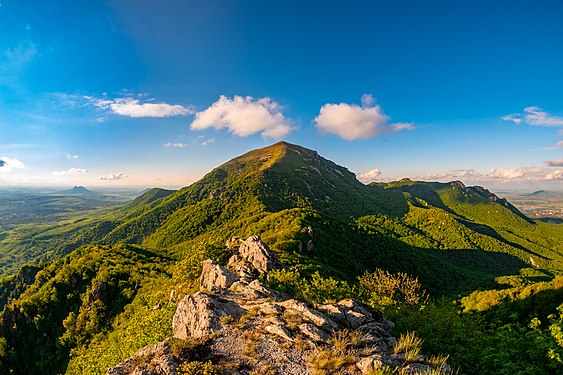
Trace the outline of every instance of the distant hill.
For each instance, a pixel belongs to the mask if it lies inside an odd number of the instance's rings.
[[[524,195],[529,197],[546,198],[563,198],[563,192],[559,192],[544,190],[540,190]]]
[[[101,195],[98,193],[93,191],[86,188],[82,186],[74,186],[73,188],[59,192],[58,195],[64,195],[71,196],[69,195],[76,196],[92,196]]]
[[[151,203],[157,200],[168,196],[177,190],[171,190],[159,188],[148,188],[143,190],[140,195],[127,205],[127,209],[133,209],[131,208],[142,206],[142,205]]]

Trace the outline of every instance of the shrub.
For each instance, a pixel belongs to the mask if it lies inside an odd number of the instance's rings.
[[[365,273],[358,278],[361,295],[366,299],[368,303],[374,307],[380,307],[390,305],[396,305],[402,303],[414,305],[426,301],[427,295],[417,277],[412,277],[405,273],[392,274],[385,270],[377,269],[371,273]]]
[[[219,375],[219,373],[213,364],[209,361],[207,362],[194,361],[182,363],[179,367],[177,371],[178,375]]]

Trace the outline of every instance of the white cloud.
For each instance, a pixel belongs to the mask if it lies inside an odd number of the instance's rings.
[[[238,136],[244,137],[252,135],[260,132],[262,137],[267,138],[281,138],[287,135],[294,129],[289,119],[285,118],[281,112],[281,106],[270,98],[266,97],[258,99],[254,99],[250,97],[235,96],[231,99],[221,94],[219,99],[210,106],[206,110],[196,113],[195,118],[190,127],[193,130],[204,130],[209,128],[222,129],[227,129],[232,133]]]
[[[202,145],[205,146],[209,145],[210,144],[215,142],[215,138],[211,138],[209,139],[208,139],[202,142]]]
[[[10,173],[14,171],[16,169],[21,169],[25,168],[25,166],[23,162],[15,158],[13,158],[5,156],[1,156],[0,159],[0,173]]]
[[[81,174],[88,173],[87,169],[79,168],[71,168],[67,170],[57,171],[53,171],[51,174],[51,175],[56,176],[63,176]]]
[[[551,115],[544,111],[539,107],[535,106],[532,106],[524,108],[523,113],[515,113],[500,117],[502,120],[509,121],[513,122],[517,124],[525,123],[529,125],[536,126],[548,126],[563,127],[563,117]]]
[[[563,170],[556,170],[551,173],[550,173],[545,176],[545,180],[563,180]]]
[[[94,106],[100,110],[107,111],[114,114],[135,118],[140,118],[147,117],[158,118],[190,115],[195,113],[193,108],[177,104],[157,103],[153,102],[154,99],[148,99],[143,102],[139,99],[131,97],[117,98],[111,99],[106,97],[102,98],[97,98],[90,96],[81,97],[90,105]]]
[[[563,167],[563,158],[561,159],[546,161],[546,165],[552,167]]]
[[[101,180],[123,180],[127,178],[128,176],[123,173],[110,173],[112,174],[102,176],[98,176],[98,179]]]
[[[73,155],[69,153],[67,153],[66,156],[67,159],[71,160],[75,159],[74,160],[79,158],[79,155]]]
[[[425,175],[414,177],[418,180],[433,181],[446,181],[463,180],[467,181],[476,180],[483,175],[472,169],[459,169],[446,172],[433,173]]]
[[[186,147],[186,144],[182,143],[167,143],[163,145],[165,146],[163,147],[168,148],[182,148]]]
[[[562,141],[558,141],[555,145],[557,147],[563,147],[563,139]]]
[[[448,181],[459,180],[467,182],[494,181],[500,182],[523,181],[540,181],[561,179],[561,171],[558,170],[554,171],[548,168],[528,167],[523,167],[519,168],[494,168],[487,172],[481,172],[471,169],[462,169],[444,172],[429,174],[415,177],[414,180],[433,181]]]
[[[344,103],[336,104],[326,104],[321,107],[319,114],[315,119],[318,129],[323,133],[330,133],[335,134],[346,140],[365,139],[370,138],[383,133],[404,130],[404,129],[413,130],[414,128],[413,123],[402,123],[388,124],[389,117],[384,114],[380,106],[375,105],[375,101],[372,96],[368,94],[364,94],[361,100],[362,106]]]
[[[378,169],[373,169],[369,171],[358,175],[358,179],[363,182],[366,183],[373,182],[381,173],[382,172]]]
[[[481,179],[492,179],[509,180],[522,178],[526,175],[525,171],[521,168],[494,168],[487,174],[481,177]]]

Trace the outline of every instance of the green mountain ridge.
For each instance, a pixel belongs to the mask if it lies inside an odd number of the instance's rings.
[[[27,370],[39,373],[96,373],[122,360],[144,345],[161,340],[170,332],[160,324],[171,318],[174,306],[167,296],[191,291],[201,269],[201,261],[210,258],[223,263],[231,253],[224,243],[234,236],[245,237],[258,234],[288,267],[306,279],[315,274],[353,284],[359,275],[379,269],[416,276],[432,297],[464,295],[478,289],[506,288],[506,282],[532,282],[551,279],[563,272],[563,231],[560,225],[529,219],[507,201],[480,187],[467,187],[460,182],[442,183],[417,182],[406,179],[394,182],[364,185],[348,170],[303,147],[281,142],[237,157],[214,169],[198,181],[177,191],[151,189],[123,207],[41,231],[32,240],[45,250],[37,259],[59,259],[39,266],[30,266],[0,283],[0,301],[5,309],[0,326],[0,358],[5,367],[13,369],[37,343],[37,337],[48,327],[48,338],[40,344],[48,348]],[[111,296],[96,302],[100,285],[106,285]],[[106,349],[121,341],[119,352],[110,355]],[[144,333],[137,339],[131,327],[146,327]],[[89,358],[99,358],[99,363],[91,363]]]

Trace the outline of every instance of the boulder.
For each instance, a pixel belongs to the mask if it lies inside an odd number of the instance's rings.
[[[227,266],[242,276],[248,276],[248,271],[244,266],[250,266],[251,270],[255,271],[259,274],[265,274],[274,269],[280,268],[281,264],[274,254],[263,241],[262,242],[258,236],[252,236],[241,242],[238,250],[238,254],[233,255],[229,260]]]
[[[201,288],[205,290],[212,291],[220,290],[229,288],[233,283],[239,279],[237,276],[224,267],[221,266],[212,260],[206,260],[203,262],[202,273],[199,280]]]
[[[173,317],[172,325],[174,337],[184,339],[189,337],[198,338],[204,337],[220,329],[221,327],[219,319],[223,316],[230,316],[237,319],[246,312],[246,311],[233,301],[227,301],[223,302],[199,291],[193,295],[186,296],[179,302],[175,313]]]
[[[296,311],[303,319],[309,321],[318,327],[320,327],[329,330],[338,328],[337,324],[326,316],[320,312],[312,309],[308,307],[305,303],[292,299],[284,301],[279,304],[287,309]]]

